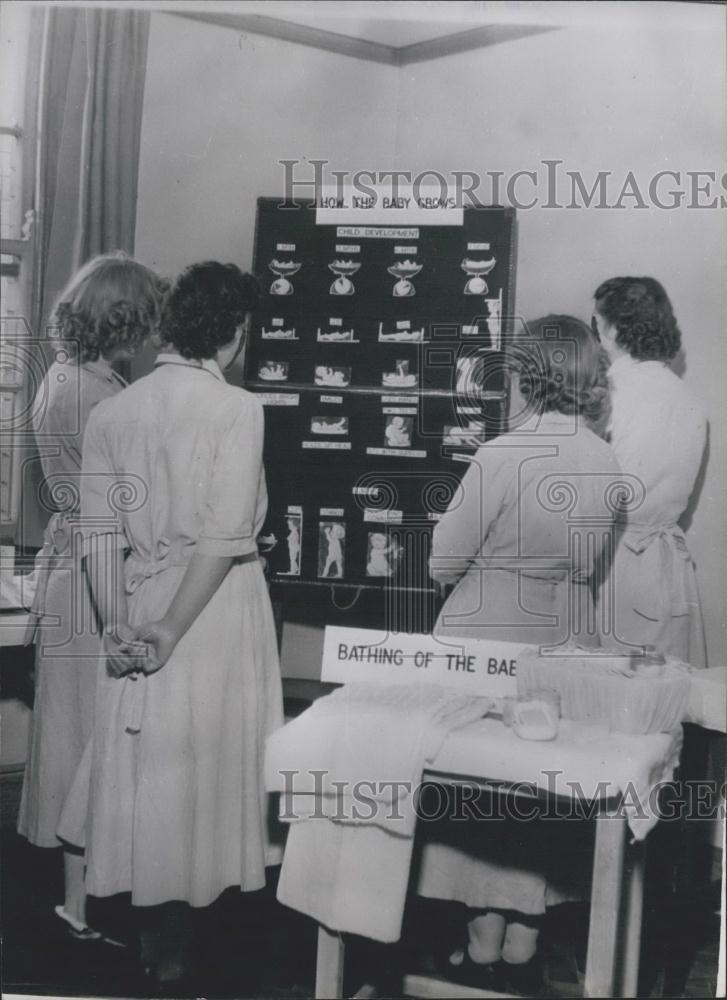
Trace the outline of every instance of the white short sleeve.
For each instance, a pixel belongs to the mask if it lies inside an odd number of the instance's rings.
[[[246,555],[256,551],[255,529],[260,498],[264,490],[262,459],[264,427],[263,407],[253,397],[240,395],[235,401],[236,407],[230,419],[223,427],[216,452],[203,515],[203,522],[197,545],[198,553],[215,556],[235,556]]]

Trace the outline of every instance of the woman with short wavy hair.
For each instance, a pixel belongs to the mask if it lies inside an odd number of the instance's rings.
[[[522,406],[511,418],[509,431],[479,447],[450,506],[434,530],[429,574],[441,585],[452,586],[433,631],[454,649],[460,637],[558,646],[573,639],[582,645],[598,645],[590,583],[597,559],[612,526],[619,468],[611,449],[589,426],[601,423],[607,399],[605,358],[590,329],[576,318],[551,314],[528,324],[525,335],[515,341],[510,362],[518,371]],[[467,940],[446,962],[446,977],[470,986],[529,995],[538,990],[537,938],[546,904],[548,850],[541,825],[535,830],[504,823],[444,824],[424,848],[418,892],[426,896],[463,903],[468,909]]]
[[[60,814],[91,729],[97,660],[101,650],[96,617],[82,566],[77,524],[80,502],[83,433],[90,414],[97,404],[121,391],[127,383],[112,368],[113,363],[131,358],[158,329],[167,284],[146,267],[119,252],[92,258],[72,278],[55,305],[51,323],[56,343],[56,359],[50,367],[33,404],[33,420],[44,476],[39,499],[50,517],[38,563],[38,586],[28,638],[36,645],[36,687],[31,739],[17,829],[35,845],[56,848],[61,844],[56,832]],[[65,851],[66,889],[65,903],[56,910],[74,936],[83,939],[101,936],[86,926],[83,855]]]
[[[254,276],[242,273],[235,265],[206,262],[187,268],[178,279],[164,311],[163,322],[163,334],[167,343],[172,344],[181,357],[187,359],[214,359],[217,349],[230,342],[230,333],[245,325],[248,314],[258,302],[260,294],[258,282]]]
[[[571,550],[574,524],[587,515],[609,527],[613,516],[601,474],[619,471],[610,447],[591,429],[601,423],[608,404],[605,356],[588,327],[573,317],[553,314],[529,323],[525,335],[516,340],[509,363],[517,369],[522,405],[519,413],[511,414],[510,431],[479,448],[447,512],[435,527],[429,572],[439,584],[455,586],[441,610],[435,630],[440,634],[555,644],[569,638],[569,631],[579,631],[580,640],[593,644],[599,640],[591,619],[571,620],[569,610],[577,593],[580,602],[589,600],[588,582],[597,553],[584,547]]]
[[[608,581],[601,589],[602,614],[613,639],[638,646],[651,644],[664,654],[674,655],[696,666],[705,666],[706,658],[703,625],[694,564],[678,521],[688,505],[700,468],[706,442],[707,424],[703,408],[668,365],[681,347],[681,335],[668,295],[658,281],[649,277],[616,277],[602,283],[595,291],[593,326],[611,360],[609,375],[613,408],[608,428],[610,441],[624,472],[639,482],[637,499],[619,518],[620,537]]]
[[[82,365],[112,356],[116,359],[129,359],[139,351],[151,333],[157,330],[167,284],[148,269],[120,251],[92,258],[78,271],[55,304],[50,322],[51,333],[61,349]]]
[[[107,676],[99,675],[95,729],[90,766],[90,803],[85,830],[74,829],[75,815],[68,809],[62,829],[73,843],[82,832],[87,846],[89,891],[100,897],[128,891],[135,906],[161,908],[158,927],[142,936],[142,959],[151,976],[168,989],[189,972],[190,953],[185,944],[192,908],[208,906],[228,887],[250,892],[265,886],[265,865],[279,862],[280,854],[271,842],[262,764],[265,737],[282,723],[282,696],[275,626],[256,541],[266,513],[267,495],[262,458],[264,413],[255,395],[227,383],[222,372],[233,363],[244,341],[250,313],[260,299],[256,280],[233,265],[210,262],[190,266],[178,279],[166,304],[161,330],[165,345],[153,372],[97,408],[89,422],[84,448],[83,531],[94,596],[105,627],[128,639]],[[129,486],[123,503],[112,509],[106,480]]]
[[[525,413],[543,414],[553,412],[579,416],[584,424],[601,437],[605,437],[605,426],[610,413],[610,396],[608,386],[608,357],[593,335],[581,321],[565,315],[549,315],[528,325],[525,334],[517,339],[513,349],[513,359],[518,372],[518,387],[526,404]]]

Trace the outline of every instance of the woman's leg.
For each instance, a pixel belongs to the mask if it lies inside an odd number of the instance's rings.
[[[513,913],[509,915],[502,953],[502,968],[508,991],[529,996],[537,994],[542,984],[542,963],[537,950],[540,922],[524,914]]]
[[[69,848],[64,848],[64,880],[65,890],[64,909],[66,914],[81,924],[86,926],[86,896],[85,873],[85,857],[83,851],[75,851]]]
[[[516,919],[507,924],[502,951],[502,957],[508,964],[517,965],[529,962],[536,954],[539,931],[537,927],[520,923]]]
[[[468,953],[473,962],[480,964],[493,964],[501,959],[503,951],[503,943],[506,933],[506,923],[503,915],[495,911],[488,911],[477,916],[468,923]]]

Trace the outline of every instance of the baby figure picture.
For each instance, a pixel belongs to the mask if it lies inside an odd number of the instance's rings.
[[[476,448],[485,443],[486,431],[484,421],[478,420],[469,420],[466,426],[460,425],[445,425],[443,435],[443,444],[448,445],[456,445],[462,447]]]
[[[396,415],[387,417],[384,434],[386,446],[394,448],[407,448],[411,446],[411,442],[413,425],[413,418]]]
[[[311,418],[311,433],[318,435],[344,435],[348,434],[349,418],[345,416],[333,417],[320,416]]]
[[[300,575],[301,530],[302,518],[301,514],[288,514],[286,517],[286,524],[288,532],[287,537],[287,542],[289,562],[289,567],[285,575]]]
[[[478,396],[482,386],[482,359],[474,354],[456,359],[456,384],[455,391],[458,396],[473,397]]]
[[[492,349],[499,350],[501,346],[501,297],[484,300],[488,309],[487,325]]]
[[[351,371],[350,367],[331,366],[316,366],[314,374],[314,380],[316,385],[327,386],[337,386],[341,387],[349,385],[351,380]]]
[[[317,332],[317,342],[345,342],[352,343],[356,342],[354,336],[354,329],[344,330],[337,330],[337,329],[325,331],[318,327]]]
[[[258,372],[258,376],[261,380],[270,381],[284,381],[288,379],[289,367],[288,362],[279,362],[268,360],[261,363]]]
[[[413,387],[418,384],[417,374],[410,372],[409,360],[404,359],[397,359],[395,363],[395,370],[382,373],[382,385],[393,387]]]
[[[262,339],[283,340],[297,340],[296,331],[295,327],[285,329],[277,327],[267,329],[263,324],[262,331]]]
[[[368,532],[368,547],[366,571],[366,576],[377,577],[390,577],[394,575],[401,552],[401,548],[398,542],[394,539],[389,540],[384,532]]]
[[[344,575],[344,555],[346,532],[345,524],[339,522],[321,521],[319,527],[318,578],[341,579]]]

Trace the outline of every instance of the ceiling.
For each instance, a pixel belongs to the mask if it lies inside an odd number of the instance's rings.
[[[169,11],[184,17],[217,25],[241,32],[265,35],[366,60],[400,66],[441,57],[557,29],[558,25],[533,23],[513,17],[511,22],[501,17],[509,7],[512,14],[516,5],[501,5],[498,9],[490,3],[470,2],[422,3],[362,2],[306,2],[294,3],[267,1],[224,5],[208,4],[201,8]]]

